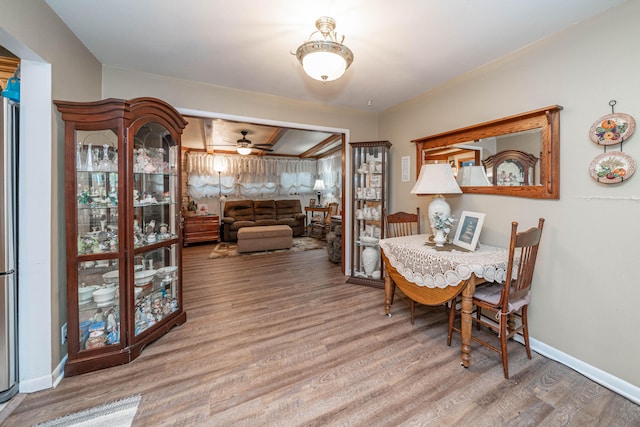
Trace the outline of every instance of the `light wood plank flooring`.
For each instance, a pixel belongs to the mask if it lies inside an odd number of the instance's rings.
[[[185,305],[188,321],[147,347],[139,358],[131,364],[64,379],[57,388],[27,395],[3,425],[22,427],[138,393],[143,396],[133,425],[138,426],[387,426],[410,425],[447,426],[509,426],[532,425],[555,426],[640,426],[640,407],[563,366],[536,354],[528,361],[522,345],[510,343],[510,380],[504,380],[499,355],[474,344],[470,369],[460,367],[459,336],[451,347],[446,347],[446,320],[443,308],[418,306],[415,326],[410,325],[407,300],[399,293],[392,308],[393,318],[384,316],[383,290],[346,284],[338,266],[328,262],[325,250],[245,256],[213,260],[207,259],[211,245],[197,245],[185,249],[184,264]]]

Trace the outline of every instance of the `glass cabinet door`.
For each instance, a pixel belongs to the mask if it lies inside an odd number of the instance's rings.
[[[170,134],[163,126],[156,123],[151,123],[143,126],[136,134],[133,157],[133,204],[134,208],[133,227],[133,236],[134,248],[139,248],[178,238],[180,223],[179,211],[177,202],[178,194],[177,158],[178,160],[177,146]]]
[[[135,258],[134,285],[134,336],[138,335],[181,308],[178,293],[179,285],[178,264],[178,244],[174,244],[138,253]]]
[[[118,261],[110,259],[101,259],[94,261],[78,262],[78,303],[79,347],[80,351],[102,348],[106,346],[119,345],[121,332],[120,321],[120,294]]]
[[[77,258],[77,309],[78,345],[80,351],[94,350],[109,346],[120,345],[121,328],[120,323],[121,299],[119,257],[119,205],[118,140],[116,131],[112,130],[88,131],[76,130],[75,174],[77,207],[76,214]]]
[[[171,314],[180,309],[179,276],[179,243],[180,221],[178,199],[178,146],[166,128],[156,123],[147,123],[136,132],[133,153],[133,241],[135,254],[134,258],[133,299],[133,337],[142,334]]]

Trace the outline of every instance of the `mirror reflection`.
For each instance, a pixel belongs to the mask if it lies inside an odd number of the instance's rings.
[[[506,186],[541,185],[540,176],[540,163],[542,140],[542,129],[539,128],[505,135],[499,135],[445,147],[426,149],[422,152],[424,163],[449,163],[460,186],[482,186],[489,185]]]
[[[448,163],[463,192],[471,193],[497,194],[522,197],[559,199],[559,111],[563,108],[555,105],[536,110],[414,140],[417,150],[417,171],[425,163]]]

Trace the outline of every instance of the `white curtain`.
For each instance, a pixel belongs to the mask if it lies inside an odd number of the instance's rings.
[[[274,197],[285,197],[293,195],[313,195],[313,184],[318,172],[318,161],[303,159],[284,159],[272,157],[247,156],[224,154],[210,154],[199,152],[187,152],[185,156],[189,195],[194,198],[217,197],[220,192],[224,195],[232,198],[259,197],[269,198]],[[213,167],[215,156],[223,157],[226,162],[226,170],[218,174]]]
[[[342,194],[342,158],[340,153],[335,154],[318,160],[318,176],[324,181],[325,189],[324,193],[325,197],[324,200],[331,202],[333,201],[340,202]]]

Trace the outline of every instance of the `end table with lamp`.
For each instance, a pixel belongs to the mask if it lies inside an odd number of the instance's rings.
[[[317,205],[321,207],[321,199],[322,193],[325,189],[324,180],[322,179],[316,179],[314,185],[313,190],[317,192],[317,196],[318,200]]]

